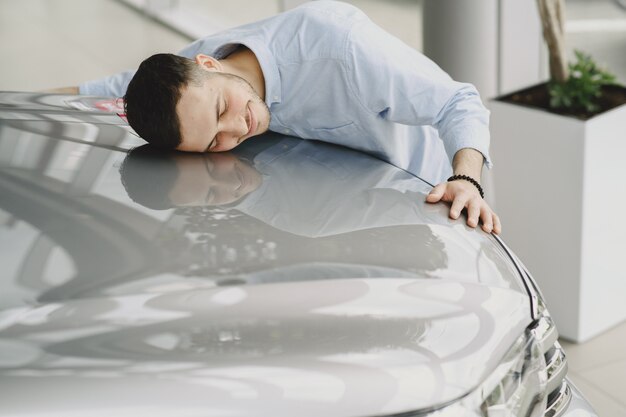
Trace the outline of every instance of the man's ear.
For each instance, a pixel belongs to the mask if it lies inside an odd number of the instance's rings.
[[[208,55],[203,54],[199,54],[195,56],[195,62],[199,65],[204,69],[209,71],[213,71],[222,72],[223,70],[221,62],[213,57]]]

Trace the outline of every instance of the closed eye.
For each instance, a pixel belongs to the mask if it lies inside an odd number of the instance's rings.
[[[225,100],[220,101],[220,105],[217,109],[216,120],[216,124],[220,122],[219,121],[228,108],[227,104]],[[216,146],[217,146],[217,134],[211,141],[204,151],[204,152],[208,152]]]

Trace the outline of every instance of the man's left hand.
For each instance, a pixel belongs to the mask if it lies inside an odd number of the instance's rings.
[[[499,218],[481,197],[477,188],[470,182],[463,180],[456,180],[442,183],[433,188],[426,198],[427,203],[435,203],[443,201],[452,203],[449,214],[449,218],[458,219],[463,209],[467,209],[467,225],[473,228],[477,226],[480,218],[482,222],[482,228],[485,232],[499,234],[501,233],[501,224]]]

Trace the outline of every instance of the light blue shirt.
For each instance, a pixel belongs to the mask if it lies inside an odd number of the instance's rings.
[[[197,40],[182,50],[179,55],[191,58],[200,53],[211,55],[219,59],[224,58],[239,45],[244,45],[254,52],[261,66],[265,80],[266,101],[271,113],[270,130],[307,139],[315,139],[342,145],[369,153],[434,183],[444,180],[451,172],[451,161],[456,152],[463,148],[473,148],[484,154],[487,167],[491,166],[488,150],[490,138],[488,126],[489,112],[483,105],[477,91],[471,84],[455,82],[431,60],[374,24],[362,11],[343,2],[315,1],[264,20],[228,30]],[[134,71],[130,71],[80,85],[80,94],[123,96]]]

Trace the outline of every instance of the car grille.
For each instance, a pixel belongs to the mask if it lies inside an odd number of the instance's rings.
[[[541,344],[543,350],[546,363],[547,383],[546,387],[547,395],[547,403],[546,410],[544,414],[545,417],[557,417],[562,415],[566,409],[571,399],[571,391],[565,379],[568,367],[565,354],[558,341],[558,332],[551,318],[544,315],[535,325],[533,330]]]

